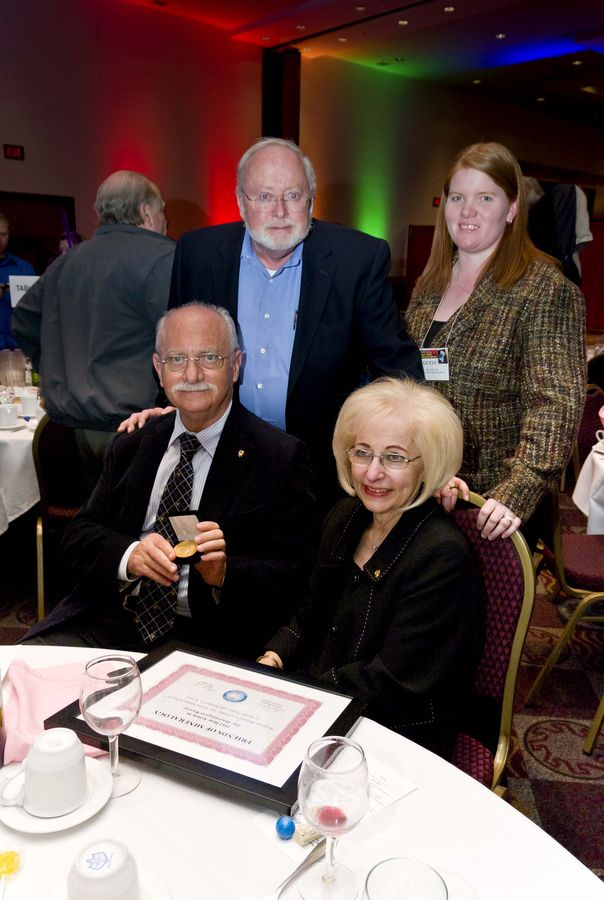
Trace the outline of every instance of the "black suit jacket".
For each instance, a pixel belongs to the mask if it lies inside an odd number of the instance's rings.
[[[314,555],[317,527],[310,463],[303,443],[266,423],[234,402],[220,439],[197,512],[199,519],[217,521],[224,531],[227,549],[227,572],[218,606],[212,596],[212,590],[191,566],[188,597],[192,616],[201,631],[204,647],[236,655],[256,657],[275,627],[286,621],[303,594]],[[76,588],[27,637],[60,625],[65,627],[67,620],[86,608],[102,618],[108,607],[113,615],[125,616],[116,576],[121,558],[132,541],[140,537],[155,476],[173,430],[174,413],[153,419],[140,431],[117,437],[110,448],[104,471],[94,493],[65,533],[64,550],[78,581]]]
[[[286,410],[286,431],[306,441],[319,476],[330,467],[329,478],[336,478],[331,469],[331,438],[341,403],[361,383],[369,370],[370,377],[405,373],[418,380],[424,380],[418,348],[404,329],[387,281],[390,268],[390,251],[386,242],[355,230],[315,220],[303,246],[301,287],[296,329],[289,376]],[[183,235],[177,245],[173,267],[169,308],[195,300],[212,303],[225,307],[237,322],[239,272],[244,226],[239,222],[196,230]]]

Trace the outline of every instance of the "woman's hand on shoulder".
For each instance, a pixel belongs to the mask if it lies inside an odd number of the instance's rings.
[[[446,512],[450,512],[455,506],[460,495],[465,501],[469,500],[469,488],[466,482],[456,476],[448,480],[447,484],[437,491],[434,496]]]
[[[479,511],[477,518],[477,527],[481,532],[482,537],[489,540],[494,540],[498,538],[509,538],[521,527],[521,519],[515,515],[513,511],[500,502],[490,497]]]

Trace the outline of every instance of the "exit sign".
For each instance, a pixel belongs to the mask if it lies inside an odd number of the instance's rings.
[[[4,158],[14,160],[23,161],[25,157],[24,152],[24,146],[8,144],[3,144],[4,152]]]

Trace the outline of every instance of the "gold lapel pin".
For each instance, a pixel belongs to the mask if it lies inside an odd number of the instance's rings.
[[[243,449],[239,449],[238,452],[238,457],[241,458],[245,455],[245,451]]]

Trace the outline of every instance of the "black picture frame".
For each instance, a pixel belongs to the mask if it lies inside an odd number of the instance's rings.
[[[131,736],[127,732],[120,736],[120,755],[185,778],[189,782],[235,799],[241,799],[261,804],[284,814],[290,814],[296,805],[298,774],[303,759],[283,785],[277,786],[232,771],[226,767],[220,767]],[[362,704],[357,699],[330,689],[309,679],[287,676],[278,670],[256,664],[250,664],[194,647],[180,641],[172,641],[152,651],[138,662],[142,673],[178,650],[207,662],[218,661],[245,671],[254,672],[292,684],[312,687],[325,693],[343,697],[349,701],[345,709],[330,725],[325,734],[347,735],[354,729],[362,712]],[[83,742],[107,750],[107,739],[93,731],[80,716],[79,702],[75,701],[52,715],[44,723],[44,728],[65,727],[74,730]],[[317,738],[325,735],[317,734]]]

